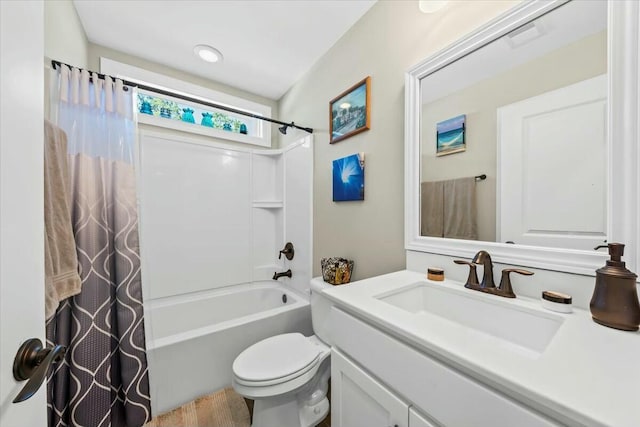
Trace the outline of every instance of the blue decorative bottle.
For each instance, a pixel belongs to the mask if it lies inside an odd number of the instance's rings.
[[[195,123],[195,119],[193,115],[194,110],[189,108],[183,108],[183,113],[181,119],[182,121],[190,123]]]
[[[247,127],[243,122],[240,126],[239,131],[239,133],[247,135],[246,134],[248,133],[247,128]]]
[[[141,105],[140,109],[140,113],[153,115],[153,113],[151,105],[147,100],[144,100]]]
[[[213,121],[212,119],[213,115],[207,112],[203,112],[202,115],[201,125],[204,126],[210,127],[214,127]]]

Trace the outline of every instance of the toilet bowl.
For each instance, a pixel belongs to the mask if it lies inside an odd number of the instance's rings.
[[[332,286],[315,277],[311,282],[311,301],[312,321],[315,335],[307,337],[299,333],[283,334],[267,338],[245,349],[234,361],[232,385],[236,392],[245,397],[254,400],[252,427],[312,427],[317,425],[325,418],[329,411],[329,402],[327,398],[328,385],[330,374],[330,345],[328,331],[328,320],[331,304],[322,294],[323,290]]]

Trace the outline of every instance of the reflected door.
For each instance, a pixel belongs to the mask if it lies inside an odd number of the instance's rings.
[[[498,200],[497,233],[498,241],[529,245],[589,250],[607,239],[607,78],[603,75],[503,107],[498,109]]]

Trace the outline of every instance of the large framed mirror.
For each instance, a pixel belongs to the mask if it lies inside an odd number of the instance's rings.
[[[603,265],[607,255],[592,249],[611,240],[627,244],[626,259],[631,268],[638,266],[638,71],[638,5],[635,1],[526,1],[449,47],[413,67],[406,73],[405,184],[405,249],[471,258],[480,249],[488,250],[498,262],[590,275]]]

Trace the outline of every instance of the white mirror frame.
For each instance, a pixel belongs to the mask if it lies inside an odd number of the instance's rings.
[[[520,4],[486,24],[477,30],[408,70],[405,75],[405,246],[407,250],[470,258],[479,250],[488,250],[496,262],[593,276],[596,269],[602,267],[607,257],[605,252],[540,247],[420,236],[420,105],[421,101],[420,80],[425,77],[526,23],[564,4],[568,0],[534,1]],[[609,140],[608,161],[608,241],[626,243],[625,258],[628,268],[634,271],[640,265],[638,245],[640,234],[638,225],[640,176],[638,172],[640,127],[639,41],[640,4],[636,1],[610,0],[608,4],[608,136]]]

